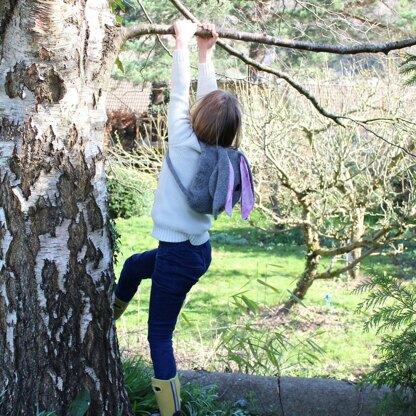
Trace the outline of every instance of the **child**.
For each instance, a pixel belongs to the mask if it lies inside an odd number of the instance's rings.
[[[152,278],[148,325],[148,337],[155,376],[152,380],[152,386],[155,393],[161,416],[180,415],[180,387],[172,345],[172,337],[176,322],[187,293],[207,270],[211,262],[211,248],[209,240],[209,231],[212,221],[212,215],[197,212],[190,208],[185,195],[178,186],[177,179],[186,187],[190,184],[197,170],[201,149],[200,141],[210,145],[226,147],[238,147],[241,124],[241,111],[238,101],[233,95],[217,89],[215,74],[211,59],[212,50],[218,38],[213,24],[203,24],[204,29],[211,32],[211,38],[198,37],[199,68],[197,94],[198,103],[191,119],[189,112],[190,67],[188,45],[197,28],[191,21],[179,21],[174,24],[176,39],[176,49],[173,55],[172,82],[168,118],[168,144],[170,163],[175,167],[176,179],[167,163],[163,164],[160,175],[152,212],[154,225],[152,235],[159,240],[159,248],[131,256],[124,264],[115,292],[115,318],[120,317],[137,290],[142,278]]]

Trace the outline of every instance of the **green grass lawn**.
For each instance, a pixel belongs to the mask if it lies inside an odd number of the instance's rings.
[[[376,362],[375,349],[378,339],[374,332],[362,332],[365,316],[355,313],[356,307],[363,297],[350,293],[355,283],[344,278],[316,282],[309,291],[304,302],[306,307],[298,306],[289,317],[276,317],[276,306],[288,298],[288,290],[292,290],[303,268],[305,254],[300,246],[292,243],[289,238],[271,236],[253,228],[236,216],[232,218],[221,216],[212,229],[213,262],[210,269],[189,294],[178,323],[175,338],[175,347],[179,368],[197,368],[227,370],[227,365],[219,361],[215,351],[221,340],[221,335],[237,325],[255,319],[264,324],[266,328],[281,329],[289,339],[312,339],[325,351],[314,364],[302,359],[299,366],[296,348],[286,353],[287,361],[282,371],[284,375],[333,377],[355,380]],[[130,355],[141,354],[148,360],[146,328],[150,280],[144,280],[140,292],[134,299],[126,312],[117,324],[120,346]],[[146,217],[117,220],[117,227],[121,235],[121,252],[115,270],[118,277],[124,260],[132,254],[153,248],[158,244],[151,236],[152,219]],[[234,295],[241,293],[262,307],[256,316],[236,305]],[[371,269],[377,272],[395,267],[385,259],[375,257],[363,265],[364,275]],[[324,297],[329,294],[333,304],[328,304]],[[275,290],[261,284],[259,280],[272,286]],[[270,374],[274,374],[276,369],[270,368]]]

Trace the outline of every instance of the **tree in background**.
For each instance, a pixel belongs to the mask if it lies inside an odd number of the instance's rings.
[[[382,141],[360,125],[345,127],[327,123],[309,113],[296,96],[286,89],[247,85],[240,95],[247,112],[245,119],[245,133],[250,142],[245,146],[254,167],[259,189],[259,209],[263,211],[276,232],[286,232],[295,229],[301,230],[306,253],[305,268],[293,292],[293,297],[284,305],[288,310],[299,299],[303,299],[313,282],[320,279],[331,279],[346,272],[353,278],[358,277],[361,262],[369,256],[377,253],[397,254],[399,250],[396,242],[411,228],[416,226],[416,180],[415,157],[409,155],[402,149],[414,150],[415,124],[408,118],[408,106],[412,105],[412,90],[405,95],[400,85],[379,80],[376,85],[371,86],[370,80],[361,79],[362,85],[352,82],[336,85],[346,114],[359,113],[362,119],[373,119],[373,132],[380,137],[389,137],[389,142]],[[316,96],[322,97],[327,95],[331,88],[319,84],[313,86]],[[395,80],[397,76],[386,77]]]

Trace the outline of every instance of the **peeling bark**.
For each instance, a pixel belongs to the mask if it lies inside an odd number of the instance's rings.
[[[90,415],[132,415],[125,390],[112,313],[113,281],[110,240],[107,229],[106,191],[102,148],[105,122],[105,87],[110,68],[108,64],[117,52],[111,38],[117,31],[105,0],[84,2],[15,0],[2,15],[2,58],[0,69],[0,367],[0,391],[5,390],[0,402],[0,415],[34,414],[36,408],[67,415],[70,404],[81,390],[88,390],[91,395]],[[108,51],[107,45],[112,45],[114,50]]]

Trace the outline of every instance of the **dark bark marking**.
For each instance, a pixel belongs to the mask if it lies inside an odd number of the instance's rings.
[[[62,99],[65,94],[66,90],[64,83],[64,80],[59,76],[60,75],[53,70],[55,69],[50,69],[46,83],[48,87],[49,92],[50,102],[57,103]]]
[[[58,270],[55,262],[45,258],[41,274],[42,276],[42,282],[40,286],[44,292],[45,296],[47,300],[47,306],[48,312],[55,308],[51,308],[49,304],[54,302],[54,295],[59,292],[58,277]],[[51,312],[50,317],[53,315]]]
[[[120,38],[119,33],[120,35],[121,25],[116,23],[114,26],[105,24],[105,32],[103,42],[102,54],[101,59],[101,67],[98,73],[93,74],[93,79],[96,79],[110,69],[114,63],[119,52],[121,48]],[[109,61],[111,63],[109,66]]]
[[[16,149],[9,164],[11,170],[21,181],[21,187],[23,195],[27,198],[31,195],[31,188],[38,179],[41,172],[44,171],[48,173],[54,168],[58,168],[60,159],[60,151],[55,151],[52,143],[55,138],[54,131],[50,125],[43,135],[39,136],[36,128],[29,123],[25,123],[22,132],[23,143],[20,155],[18,155]]]
[[[75,168],[72,164],[68,156],[62,166],[63,173],[61,176],[57,187],[61,195],[63,217],[71,219],[75,218],[78,211],[77,202],[86,201],[88,197],[93,191],[91,180],[95,174],[93,167],[91,172],[84,158],[80,157],[79,165]]]
[[[60,195],[60,199],[62,204],[61,207],[62,214],[64,218],[75,218],[78,212],[77,201],[76,196],[74,192],[75,183],[73,182],[73,178],[66,168],[66,170],[59,179],[57,187],[59,191]]]
[[[87,249],[85,257],[88,260],[94,262],[94,266],[93,266],[96,270],[99,266],[99,264],[103,257],[103,253],[102,252],[98,247],[98,250],[90,239],[88,239],[87,244]]]
[[[1,6],[5,8],[5,9],[0,21],[0,43],[2,46],[2,51],[3,49],[3,38],[8,26],[10,23],[16,6],[18,2],[18,0],[9,0],[8,2],[8,6],[5,5]]]
[[[48,50],[42,46],[39,50],[39,59],[42,61],[50,61],[54,54],[52,51]]]
[[[86,243],[87,239],[87,234],[88,232],[86,222],[85,222],[83,213],[80,213],[80,217],[79,222],[73,220],[69,228],[69,234],[68,247],[71,252],[70,258],[76,258],[76,256],[81,250]]]
[[[90,197],[87,203],[86,208],[88,214],[88,218],[90,222],[92,231],[94,231],[98,229],[102,229],[104,225],[104,221],[101,210],[96,202],[95,198],[91,197]]]
[[[6,76],[5,89],[6,94],[11,98],[19,97],[24,100],[25,96],[25,88],[33,93],[38,103],[43,103],[47,102],[52,103],[57,103],[64,97],[66,90],[64,81],[56,71],[52,68],[47,67],[43,68],[34,64],[27,67],[22,64],[18,63],[14,66],[13,70],[8,72]]]
[[[76,61],[78,72],[78,76],[81,77],[81,66],[82,64],[81,59],[81,55],[78,49],[76,51]]]
[[[48,197],[41,196],[37,201],[35,205],[29,208],[28,214],[32,220],[32,235],[38,236],[40,235],[49,233],[51,237],[56,237],[55,228],[59,225],[60,221],[59,215],[59,211],[58,207],[53,206],[51,202]]]
[[[72,149],[77,145],[82,145],[82,138],[79,137],[78,131],[75,124],[73,124],[70,130],[67,140],[67,147],[71,149]]]
[[[1,222],[0,223],[0,258],[2,259],[4,258],[3,245],[2,243],[4,238],[6,234],[6,225]]]
[[[16,146],[13,151],[13,153],[9,160],[9,167],[11,171],[16,177],[17,178],[21,178],[23,175],[22,167],[20,161],[17,151],[17,150]]]
[[[86,68],[88,60],[88,50],[89,34],[90,34],[88,25],[86,22],[87,26],[85,30],[85,35],[83,53],[83,66],[85,72]]]
[[[0,328],[2,329],[0,332],[1,336],[0,343],[0,357],[9,357],[10,353],[7,346],[7,326],[6,318],[9,310],[16,310],[17,306],[17,301],[16,288],[15,282],[13,278],[8,271],[0,272],[0,284],[5,283],[6,293],[8,300],[8,306],[4,298],[0,296]],[[13,373],[10,371],[8,371],[7,365],[1,365],[3,379],[5,378],[11,380],[13,379]],[[2,381],[0,377],[0,386]],[[1,364],[1,358],[0,360],[0,366]],[[0,410],[1,413],[1,407]]]
[[[1,121],[0,128],[0,141],[14,141],[14,130],[16,126],[13,121],[11,122],[7,117],[3,117]]]

